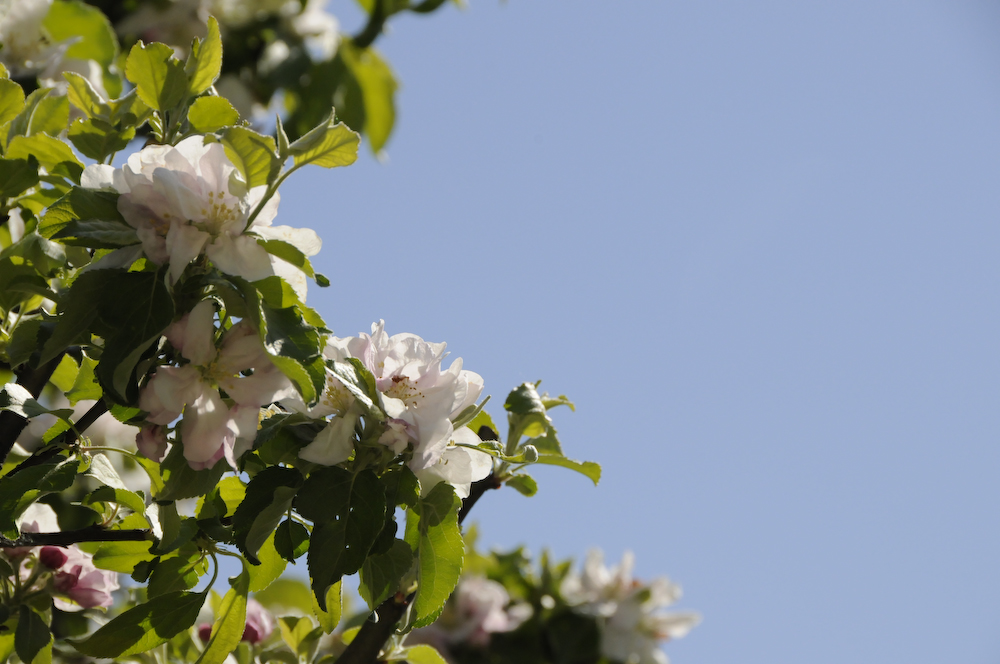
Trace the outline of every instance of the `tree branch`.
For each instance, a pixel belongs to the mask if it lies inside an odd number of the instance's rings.
[[[28,420],[12,411],[3,411],[0,415],[0,464],[4,461],[21,433],[27,424]],[[62,359],[61,353],[45,364],[35,369],[27,369],[19,373],[17,382],[31,393],[32,397],[37,399]]]
[[[16,539],[10,539],[0,535],[0,548],[49,546],[59,546],[63,547],[82,542],[139,541],[153,541],[154,537],[150,529],[110,530],[97,526],[90,526],[82,529],[50,533],[38,533],[24,532]]]
[[[377,607],[378,622],[366,621],[353,640],[337,660],[337,664],[371,664],[378,661],[378,654],[392,635],[398,623],[415,596],[415,592],[406,597],[401,593],[397,593]],[[459,512],[458,521],[460,526],[470,510],[486,491],[499,488],[503,485],[491,473],[487,478],[473,483],[468,497],[464,500]]]
[[[25,469],[44,463],[61,452],[63,447],[73,441],[102,415],[108,411],[107,403],[101,398],[75,423],[73,428],[69,429],[47,445],[38,449],[34,454],[15,467],[8,475],[13,475]]]

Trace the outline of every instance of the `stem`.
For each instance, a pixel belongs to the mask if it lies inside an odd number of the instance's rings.
[[[378,622],[366,621],[353,640],[337,660],[337,664],[370,664],[377,661],[377,657],[385,644],[392,635],[399,621],[414,598],[416,593],[405,596],[400,591],[377,607]],[[472,484],[469,497],[463,500],[458,519],[460,526],[471,509],[486,491],[502,486],[492,474],[486,478]]]
[[[108,410],[106,402],[102,399],[96,402],[73,427],[43,447],[39,448],[33,455],[14,468],[8,475],[13,475],[23,470],[43,463],[60,453],[64,446],[74,441],[93,423]]]
[[[276,179],[274,183],[269,186],[264,195],[249,217],[245,226],[244,232],[250,229],[254,221],[265,205],[275,193],[280,185],[292,173],[300,166],[294,165],[289,170],[284,172]]]
[[[386,18],[383,4],[385,0],[375,0],[371,13],[365,26],[358,34],[350,39],[358,48],[363,49],[368,47],[376,40],[383,30]]]

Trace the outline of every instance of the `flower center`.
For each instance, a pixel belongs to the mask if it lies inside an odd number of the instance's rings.
[[[242,217],[242,210],[237,200],[227,203],[224,191],[215,192],[209,191],[206,205],[201,210],[203,221],[198,226],[215,237],[219,235]]]
[[[408,378],[404,376],[395,375],[391,377],[391,385],[384,392],[387,396],[401,400],[409,408],[416,408],[424,396],[417,386]]]

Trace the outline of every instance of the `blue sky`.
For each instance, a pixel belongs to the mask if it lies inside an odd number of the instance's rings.
[[[485,378],[495,416],[509,388],[528,379],[575,399],[578,412],[554,411],[567,454],[603,463],[605,476],[599,488],[565,470],[539,470],[540,494],[529,500],[511,491],[489,495],[474,511],[485,545],[549,547],[563,557],[601,546],[613,560],[632,548],[642,577],[667,574],[686,588],[681,607],[701,610],[706,621],[688,637],[665,648],[675,663],[996,662],[1000,655],[1000,491],[998,307],[1000,228],[1000,5],[969,1],[723,2],[474,0],[467,10],[396,19],[380,45],[402,79],[397,130],[383,164],[367,156],[348,169],[300,172],[284,186],[278,223],[315,227],[326,244],[316,263],[335,285],[309,295],[339,336],[354,335],[384,317],[389,333],[407,331],[442,342]],[[353,4],[342,0],[329,7],[353,28]]]

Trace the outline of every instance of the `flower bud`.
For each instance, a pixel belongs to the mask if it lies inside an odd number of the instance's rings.
[[[198,635],[200,639],[203,643],[206,643],[210,640],[212,631],[212,625],[209,623],[202,623],[198,628]]]
[[[62,567],[68,559],[67,553],[60,548],[55,546],[43,546],[39,554],[39,559],[42,565],[52,570],[56,570]]]
[[[524,459],[526,463],[533,463],[537,461],[539,456],[536,446],[530,445],[524,445],[523,452]]]

